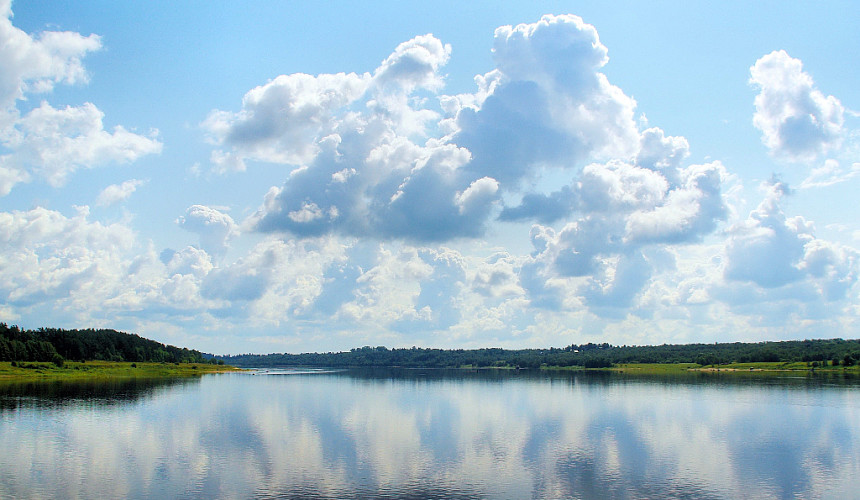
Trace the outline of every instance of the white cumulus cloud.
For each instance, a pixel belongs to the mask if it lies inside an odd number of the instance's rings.
[[[444,83],[438,71],[447,63],[451,53],[451,46],[443,43],[432,35],[428,34],[411,39],[397,46],[393,53],[386,58],[376,70],[373,77],[374,83],[384,90],[388,85],[394,85],[408,93],[417,88],[424,88],[430,90],[440,90]]]
[[[11,25],[11,4],[5,1],[0,7],[0,121],[0,144],[6,151],[0,157],[0,195],[6,195],[16,183],[30,181],[34,175],[43,179],[53,186],[62,186],[73,172],[81,168],[90,168],[112,163],[127,163],[146,155],[160,152],[162,147],[155,131],[146,136],[130,132],[120,125],[109,131],[104,130],[102,112],[92,103],[56,108],[45,102],[21,116],[16,104],[31,94],[48,92],[57,84],[85,83],[88,78],[81,60],[89,52],[99,49],[101,45],[98,35],[85,36],[69,32],[44,32],[34,37]]]
[[[288,232],[305,238],[333,233],[420,242],[440,242],[483,235],[505,193],[521,190],[521,180],[536,175],[548,165],[571,170],[591,158],[633,158],[643,147],[633,114],[636,103],[599,72],[609,59],[595,29],[575,16],[545,16],[537,23],[497,29],[493,51],[497,69],[478,78],[478,92],[456,96],[437,95],[445,116],[427,106],[430,100],[417,98],[417,92],[441,92],[444,83],[441,73],[452,49],[431,35],[418,36],[397,46],[375,71],[363,75],[283,75],[245,95],[241,112],[213,111],[204,125],[217,144],[230,149],[214,151],[215,162],[243,167],[245,159],[297,164],[284,186],[271,189],[250,224],[263,232]],[[641,168],[636,171],[656,180],[660,198],[687,150],[683,138],[664,137],[659,130],[643,154],[664,176]],[[570,206],[559,194],[543,204],[538,193],[523,196],[553,213],[552,218],[563,217]],[[502,218],[520,218],[530,215],[507,212]]]
[[[774,289],[803,281],[817,289],[819,293],[831,298],[845,298],[845,293],[857,279],[857,252],[815,237],[813,224],[800,216],[787,217],[780,206],[782,199],[789,191],[784,183],[774,181],[766,186],[767,192],[763,201],[749,216],[747,220],[732,229],[726,248],[725,276],[728,280],[752,283],[764,289]],[[843,293],[832,293],[838,289]]]
[[[318,151],[316,143],[323,137],[333,132],[337,114],[365,92],[370,79],[369,75],[358,75],[353,73],[325,74],[314,76],[299,73],[288,75],[281,75],[265,84],[251,90],[243,97],[242,108],[239,112],[213,110],[201,126],[211,135],[214,143],[229,148],[226,152],[219,150],[213,157],[220,170],[245,170],[245,159],[278,163],[300,164],[310,160]]]
[[[127,227],[117,224],[106,225],[90,221],[88,211],[84,206],[71,218],[56,211],[40,208],[24,211],[0,212],[0,295],[3,303],[22,308],[56,301],[56,308],[63,309],[78,301],[82,311],[91,310],[98,299],[113,291],[124,273],[123,261],[133,247],[134,235]]]
[[[570,167],[592,156],[597,159],[628,158],[638,149],[639,135],[633,116],[636,103],[608,80],[600,70],[608,61],[606,47],[602,45],[593,26],[586,24],[578,16],[545,16],[537,23],[501,27],[495,31],[494,59],[498,68],[495,75],[485,75],[483,81],[493,83],[480,91],[480,105],[471,104],[469,99],[454,101],[464,105],[450,109],[456,113],[457,132],[452,139],[472,152],[473,160],[467,167],[481,176],[492,176],[508,189],[536,168],[545,166]]]
[[[58,83],[71,84],[84,83],[89,79],[82,63],[82,58],[88,53],[101,48],[101,41],[98,35],[85,36],[71,32],[44,32],[34,36],[26,33],[11,24],[12,11],[10,0],[1,0],[0,5],[0,84],[0,131],[6,133],[5,128],[16,115],[15,102],[23,98],[28,93],[41,93],[48,92]]]
[[[746,219],[730,229],[730,237],[725,246],[722,268],[724,280],[711,284],[709,294],[727,304],[733,312],[750,318],[758,325],[786,327],[814,321],[835,326],[847,313],[850,317],[857,294],[860,253],[855,249],[816,237],[813,224],[801,216],[787,217],[781,207],[782,199],[789,191],[786,185],[772,180],[766,187],[766,195],[758,207]]]
[[[839,146],[842,139],[844,108],[839,100],[832,96],[826,96],[815,87],[812,77],[802,70],[802,62],[781,50],[773,52],[759,59],[751,68],[751,82],[761,89],[755,100],[754,124],[762,133],[762,141],[777,156],[796,161],[812,159]]]
[[[238,226],[229,215],[210,207],[202,205],[192,205],[186,211],[185,215],[178,218],[175,222],[184,229],[199,234],[201,247],[212,255],[223,255],[227,248],[229,240],[238,234]]]
[[[373,345],[488,346],[556,345],[592,341],[715,340],[725,332],[799,332],[797,325],[842,325],[837,336],[856,328],[858,251],[818,237],[809,219],[784,214],[785,185],[770,183],[763,201],[747,216],[736,215],[741,184],[729,170],[735,161],[696,157],[688,140],[636,119],[636,101],[608,80],[609,53],[594,27],[572,14],[501,27],[491,33],[493,69],[476,77],[472,92],[445,95],[446,67],[455,51],[432,34],[416,36],[377,56],[379,64],[354,73],[277,75],[236,96],[235,106],[201,115],[213,171],[234,174],[270,162],[283,177],[260,196],[258,211],[192,204],[174,221],[191,241],[164,250],[135,232],[128,221],[108,224],[93,219],[84,206],[71,215],[45,208],[0,212],[0,311],[11,318],[45,318],[49,325],[106,322],[200,332],[211,328],[237,339],[228,349],[255,342],[256,335],[273,345],[312,349]],[[94,103],[54,104],[48,91],[58,86],[87,82],[83,57],[102,46],[99,36],[51,32],[29,35],[12,26],[10,4],[0,0],[0,195],[7,195],[19,183],[42,181],[58,188],[84,169],[132,162],[163,148],[157,132],[141,133],[111,124]],[[809,162],[810,172],[799,188],[820,188],[855,178],[859,169],[844,122],[854,117],[836,98],[820,93],[798,60],[776,51],[758,60],[751,69],[757,128],[775,158]],[[143,194],[141,179],[106,186],[93,203],[107,208]]]

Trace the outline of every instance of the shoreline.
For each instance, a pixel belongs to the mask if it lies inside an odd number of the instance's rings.
[[[66,361],[61,368],[50,362],[19,362],[17,366],[12,366],[12,362],[0,362],[0,382],[78,380],[132,378],[180,378],[195,377],[215,373],[243,372],[243,369],[227,365],[219,365],[204,363],[180,363],[88,361],[84,362]]]
[[[241,367],[203,363],[129,362],[91,361],[82,362],[66,361],[61,368],[50,362],[19,362],[13,367],[11,362],[0,362],[0,384],[8,382],[31,382],[48,381],[147,378],[188,378],[217,373],[241,373],[249,370]],[[759,362],[703,366],[693,363],[639,363],[619,364],[611,367],[597,368],[546,366],[536,369],[509,367],[479,367],[465,366],[451,369],[469,370],[540,371],[606,372],[632,375],[690,375],[698,373],[716,374],[789,373],[812,375],[819,374],[843,374],[860,375],[860,367],[809,367],[803,362]],[[415,369],[432,369],[427,367]],[[394,367],[377,367],[382,368],[398,368]]]
[[[756,373],[789,373],[814,375],[815,374],[860,374],[860,367],[856,366],[847,367],[841,366],[824,366],[814,367],[808,366],[806,362],[754,362],[750,363],[734,363],[723,365],[698,365],[694,363],[620,364],[604,370],[625,373],[650,373],[673,374],[696,373],[718,373],[733,374]]]

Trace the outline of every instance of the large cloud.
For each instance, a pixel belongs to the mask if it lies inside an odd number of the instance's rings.
[[[610,306],[620,309],[629,308],[635,295],[647,284],[653,267],[642,252],[656,245],[678,245],[696,243],[714,231],[718,222],[727,218],[727,209],[722,189],[730,177],[720,163],[693,165],[675,170],[671,177],[677,178],[677,183],[672,183],[658,171],[621,162],[587,165],[578,182],[570,188],[572,214],[578,214],[577,219],[566,224],[558,231],[550,227],[536,226],[531,234],[535,248],[533,263],[537,268],[529,272],[530,290],[534,290],[536,304],[548,304],[559,308],[561,301],[547,302],[546,289],[533,281],[540,275],[549,283],[552,278],[580,278],[575,293],[598,314],[605,314]]]
[[[367,159],[359,163],[350,162],[348,157],[339,151],[366,147],[364,133],[352,133],[327,144],[326,148],[309,167],[294,171],[284,188],[272,188],[267,195],[263,206],[251,221],[261,231],[287,231],[300,236],[314,236],[335,232],[347,235],[427,241],[442,241],[461,236],[478,236],[497,197],[498,185],[492,178],[469,179],[463,176],[461,165],[469,159],[468,151],[449,145],[420,147],[398,138],[393,144],[383,144],[367,152]]]
[[[535,220],[544,224],[568,221],[560,230],[547,227],[539,229],[541,244],[532,261],[518,264],[521,284],[505,286],[550,309],[582,306],[627,308],[648,281],[652,267],[642,250],[657,244],[686,244],[701,241],[728,215],[722,189],[730,177],[720,163],[683,166],[689,148],[685,138],[667,136],[658,127],[639,132],[634,117],[635,101],[610,84],[600,70],[609,60],[594,28],[575,16],[544,16],[539,22],[496,29],[493,51],[497,69],[476,78],[478,89],[475,93],[439,97],[445,117],[424,106],[425,100],[408,97],[418,89],[433,92],[442,88],[441,69],[451,50],[429,34],[403,43],[369,76],[352,76],[357,83],[347,92],[329,87],[332,106],[315,106],[308,120],[282,113],[302,99],[291,93],[276,109],[262,99],[250,98],[277,83],[295,78],[341,82],[347,75],[286,75],[248,94],[240,113],[214,111],[206,125],[213,132],[213,118],[219,118],[219,144],[230,147],[229,155],[298,164],[282,187],[272,187],[249,224],[262,232],[286,232],[306,239],[330,234],[424,243],[480,237],[496,213],[501,220]],[[549,166],[571,173],[575,181],[553,192],[520,191]],[[267,154],[268,146],[292,155],[283,142],[295,128],[314,135],[313,147],[292,158]],[[263,146],[231,143],[230,135],[246,129],[250,121],[269,133]],[[514,199],[520,194],[519,206],[502,206],[502,198]],[[497,297],[499,293],[479,288],[485,297]],[[595,159],[607,159],[606,163],[582,164]],[[268,121],[279,111],[277,123]]]
[[[403,238],[424,241],[440,241],[454,237],[479,235],[497,196],[498,184],[491,178],[469,178],[460,169],[470,158],[468,151],[439,141],[418,144],[412,141],[415,135],[428,137],[424,123],[439,116],[433,111],[415,106],[409,96],[418,89],[439,90],[442,80],[438,72],[447,59],[451,49],[429,34],[401,44],[372,75],[284,75],[248,93],[239,113],[214,111],[204,124],[217,143],[231,148],[228,152],[216,151],[217,162],[225,160],[243,169],[245,158],[300,165],[282,188],[271,188],[259,212],[252,219],[252,224],[261,231],[287,231],[300,236],[310,237],[334,232],[348,235]]]
[[[446,117],[442,117],[419,92],[438,92],[443,86],[440,71],[452,50],[430,34],[400,44],[371,75],[284,75],[246,94],[241,112],[213,111],[204,124],[217,144],[230,148],[214,152],[218,170],[227,162],[242,169],[246,158],[297,165],[284,186],[271,188],[251,225],[262,231],[283,231],[307,238],[332,233],[419,242],[440,242],[483,235],[504,192],[519,190],[519,181],[551,164],[564,168],[578,167],[585,158],[633,157],[640,149],[640,139],[633,117],[635,102],[607,81],[599,71],[608,59],[593,27],[574,16],[546,16],[536,24],[498,28],[493,53],[499,69],[480,77],[477,93],[438,97]],[[520,217],[507,212],[505,218]]]
[[[471,151],[474,157],[468,168],[478,175],[491,175],[508,188],[516,187],[516,182],[539,166],[572,166],[587,158],[626,158],[634,155],[638,145],[638,132],[633,117],[635,101],[609,82],[599,70],[608,60],[606,47],[600,43],[596,30],[576,16],[544,16],[538,23],[499,27],[495,32],[494,57],[498,69],[481,80],[492,84],[481,94],[479,107],[475,98],[457,100],[449,109],[457,114],[454,140]]]
[[[767,186],[767,194],[759,206],[751,212],[747,220],[733,228],[726,249],[725,278],[730,281],[751,283],[765,289],[774,289],[805,281],[817,290],[817,294],[829,300],[845,299],[847,292],[857,280],[857,253],[850,248],[815,238],[813,225],[800,216],[786,217],[780,206],[781,200],[789,192],[785,183],[774,181]]]
[[[722,259],[722,276],[709,287],[709,294],[729,307],[730,311],[749,320],[751,327],[775,328],[779,332],[807,332],[801,335],[821,335],[821,327],[831,332],[850,327],[856,300],[860,254],[855,249],[815,237],[813,224],[800,216],[787,217],[781,207],[782,199],[789,191],[786,185],[775,180],[767,184],[765,198],[749,217],[731,228]]]
[[[774,155],[792,160],[809,160],[838,146],[841,142],[844,110],[839,100],[832,96],[824,96],[815,86],[811,76],[803,71],[801,61],[791,57],[784,51],[775,51],[757,60],[751,68],[751,82],[761,88],[755,99],[754,125],[762,131],[762,139]]]
[[[208,311],[224,307],[224,301],[205,299],[200,292],[203,281],[214,267],[208,254],[201,249],[190,247],[177,251],[165,251],[159,258],[151,247],[140,243],[132,230],[121,223],[105,224],[90,220],[89,210],[82,206],[73,216],[68,217],[56,211],[38,208],[27,211],[0,212],[0,297],[5,307],[4,313],[14,317],[21,315],[39,318],[40,325],[100,325],[107,316],[112,324],[128,318],[145,318],[149,320],[166,317],[178,322],[194,317],[203,322]]]
[[[28,211],[0,212],[0,295],[4,303],[20,307],[55,301],[59,307],[70,300],[86,300],[91,296],[101,296],[122,274],[122,260],[132,248],[135,235],[127,228],[119,224],[106,225],[88,220],[88,209],[82,208],[72,217],[66,217],[58,212],[39,207]],[[86,311],[93,304],[87,303]]]

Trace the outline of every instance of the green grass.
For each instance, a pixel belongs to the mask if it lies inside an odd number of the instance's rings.
[[[812,371],[812,366],[804,362],[755,362],[751,363],[734,363],[722,365],[711,365],[703,366],[693,363],[620,364],[606,370],[630,373],[659,374],[686,373],[692,371],[721,372],[728,373],[758,371],[776,372],[781,371]],[[822,372],[837,372],[860,373],[860,366],[845,367],[839,366],[816,367],[813,371]]]
[[[684,374],[688,373],[692,370],[699,368],[700,365],[693,363],[630,363],[626,364],[619,364],[604,370],[636,374]]]
[[[630,374],[684,374],[692,372],[713,372],[728,373],[758,371],[772,372],[789,371],[801,371],[808,372],[813,371],[811,366],[804,362],[757,362],[753,363],[736,363],[721,365],[711,365],[703,366],[693,363],[633,363],[617,364],[609,368],[586,369],[578,366],[566,367],[543,367],[543,369],[565,371],[603,371],[620,372]],[[860,373],[860,366],[845,367],[840,365],[836,367],[831,366],[814,368],[814,372],[839,373]]]
[[[689,373],[689,371],[699,367],[699,365],[694,363],[627,363],[625,364],[617,364],[611,367],[603,368],[587,368],[580,366],[567,366],[563,367],[555,366],[542,366],[542,369],[557,371],[591,371],[620,372],[634,374],[672,374]]]
[[[734,363],[723,365],[710,365],[701,369],[705,370],[718,370],[751,371],[809,371],[813,369],[810,363],[803,362],[755,362],[751,363]],[[841,366],[821,366],[814,368],[815,371],[838,372],[860,372],[860,366],[845,367]]]
[[[62,367],[58,367],[52,363],[44,362],[19,362],[17,367],[12,366],[10,362],[0,362],[0,381],[51,380],[78,380],[104,378],[149,378],[172,377],[193,377],[208,373],[215,373],[241,370],[232,366],[192,363],[184,363],[178,364],[170,363],[118,362],[98,361],[78,362],[66,361]]]
[[[0,381],[76,380],[126,378],[192,377],[210,373],[242,371],[233,366],[191,363],[143,363],[95,361],[81,362],[65,361],[63,368],[47,362],[19,362],[17,367],[11,366],[11,362],[0,362]],[[630,374],[659,375],[687,374],[693,372],[709,372],[730,373],[747,372],[811,371],[811,366],[804,362],[756,362],[701,366],[694,363],[657,363],[649,364],[641,363],[619,364],[609,368],[586,369],[582,367],[542,367],[543,369],[565,371],[606,371]],[[814,372],[839,373],[860,373],[860,366],[845,367],[841,366],[833,367],[816,367]],[[493,367],[497,369],[514,369],[511,367]]]

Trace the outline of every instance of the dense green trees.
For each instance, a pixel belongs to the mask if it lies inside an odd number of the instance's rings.
[[[49,362],[53,360],[55,355],[59,355],[56,349],[51,343],[43,339],[37,338],[13,325],[11,328],[0,322],[0,360],[9,361],[17,360],[22,361],[44,361]]]
[[[167,345],[132,334],[103,329],[69,330],[47,328],[31,331],[21,329],[17,326],[0,323],[0,361],[40,361],[53,362],[59,365],[65,360],[96,360],[146,362],[187,362],[202,363],[216,360],[207,360],[199,351]]]
[[[462,366],[536,368],[544,366],[601,368],[623,363],[696,363],[704,366],[748,362],[806,362],[813,366],[852,366],[860,362],[860,340],[836,339],[749,343],[698,344],[645,346],[613,346],[608,343],[573,345],[562,348],[510,350],[497,348],[443,350],[413,347],[400,349],[367,346],[344,352],[292,354],[242,355],[212,358],[197,351],[163,344],[132,334],[103,329],[69,330],[46,328],[30,331],[0,323],[0,361],[35,361],[61,363],[65,360],[96,360],[142,362],[163,362],[226,363],[237,366],[406,367],[449,368]]]
[[[481,367],[506,367],[537,368],[541,366],[579,366],[593,368],[606,367],[622,363],[696,363],[702,365],[717,365],[738,362],[817,362],[821,365],[830,365],[834,359],[846,366],[856,363],[860,358],[860,340],[831,339],[775,342],[671,345],[649,346],[613,346],[608,343],[573,345],[563,348],[511,350],[495,348],[465,350],[461,349],[450,350],[417,348],[395,349],[368,346],[343,352],[227,356],[219,359],[236,366],[258,366],[378,367],[389,366],[445,368],[466,366]]]

